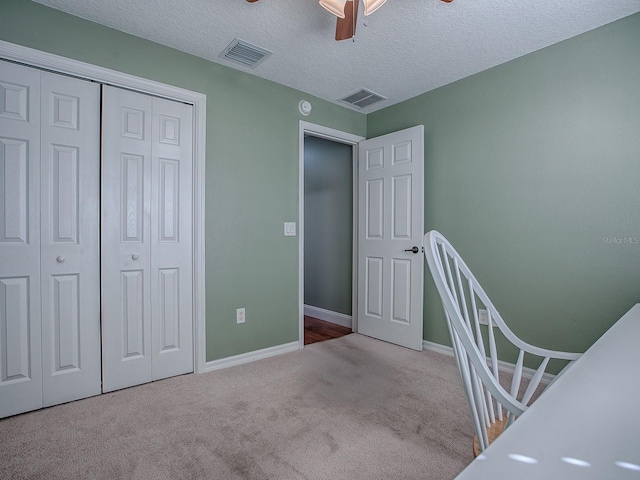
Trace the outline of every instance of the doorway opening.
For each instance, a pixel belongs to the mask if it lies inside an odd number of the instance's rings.
[[[357,330],[357,210],[357,173],[358,143],[365,138],[301,121],[300,125],[299,266],[299,347],[313,343],[339,337]]]

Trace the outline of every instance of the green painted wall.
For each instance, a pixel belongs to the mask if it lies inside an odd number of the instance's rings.
[[[283,237],[283,222],[298,220],[298,123],[301,118],[296,106],[303,97],[313,103],[313,112],[303,120],[359,135],[365,135],[366,122],[365,116],[286,87],[77,18],[26,0],[2,0],[0,7],[0,39],[206,94],[207,98],[206,239],[207,361],[298,340],[297,292],[298,286],[298,238]],[[235,324],[235,308],[246,307],[247,323],[240,326]]]
[[[463,256],[514,331],[528,341],[552,348],[582,351],[589,347],[607,328],[640,299],[640,13],[369,115],[367,137],[372,137],[418,124],[425,125],[425,230],[436,229],[449,238]],[[450,345],[440,302],[428,271],[425,283],[425,336],[427,340]]]
[[[305,141],[304,196],[304,210],[305,218],[304,247],[305,253],[304,304],[347,315],[352,314],[353,208],[353,151],[352,146],[314,137],[307,137]]]

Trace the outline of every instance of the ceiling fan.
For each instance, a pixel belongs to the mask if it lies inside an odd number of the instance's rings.
[[[358,11],[360,0],[318,0],[321,6],[338,17],[337,19],[335,39],[338,41],[349,39],[354,37],[356,27]],[[384,4],[387,0],[363,0],[364,4],[364,15],[366,16],[374,12]],[[454,0],[440,0],[446,3],[450,3]],[[259,1],[257,0],[246,0],[247,2],[252,3]]]

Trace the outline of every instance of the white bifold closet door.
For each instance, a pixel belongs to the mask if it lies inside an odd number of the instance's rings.
[[[192,262],[192,106],[103,85],[102,225],[102,314],[103,392],[109,391],[193,371]]]
[[[97,84],[0,61],[0,407],[0,417],[6,416],[98,394],[101,390],[100,360],[99,257],[99,188],[100,88]]]

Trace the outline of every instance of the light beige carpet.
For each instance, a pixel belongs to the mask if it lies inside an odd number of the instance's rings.
[[[304,350],[207,374],[178,377],[0,420],[0,478],[42,479],[278,479],[337,480],[452,479],[472,460],[472,426],[453,358],[430,352],[420,353],[355,334],[308,346]]]

